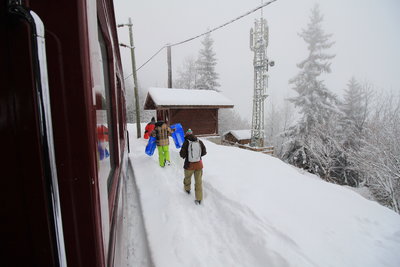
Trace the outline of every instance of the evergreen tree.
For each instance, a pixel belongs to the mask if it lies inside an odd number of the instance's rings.
[[[345,90],[344,95],[344,99],[339,106],[341,113],[341,124],[343,133],[343,137],[346,141],[348,146],[355,146],[354,142],[357,136],[362,132],[365,121],[367,117],[368,101],[369,95],[368,91],[364,90],[362,87],[353,76],[349,81]]]
[[[316,146],[313,144],[328,144],[336,146],[337,142],[333,142],[334,136],[325,136],[327,132],[334,134],[332,123],[337,117],[336,97],[328,90],[320,76],[324,73],[331,73],[330,60],[335,56],[326,53],[325,50],[331,47],[335,43],[330,41],[331,34],[325,34],[322,28],[323,17],[320,13],[318,5],[315,5],[311,12],[310,21],[306,29],[302,31],[299,35],[307,44],[309,56],[297,65],[301,72],[288,82],[294,85],[293,89],[297,92],[298,95],[289,99],[299,111],[301,117],[297,124],[290,128],[285,134],[289,139],[285,153],[283,158],[290,163],[309,170],[314,173],[326,172],[328,168],[323,168],[324,163],[319,161],[317,154],[326,152],[315,150],[320,148],[320,145]],[[328,177],[330,173],[324,173],[320,176]],[[333,146],[329,151],[331,154],[335,150]]]
[[[215,67],[217,63],[215,51],[214,53],[213,48],[213,40],[210,34],[206,34],[202,42],[203,48],[199,52],[198,59],[196,62],[197,67],[197,71],[196,88],[201,89],[217,90],[220,85],[217,81],[218,79],[218,75],[215,71]]]
[[[341,164],[338,168],[338,172],[343,179],[343,183],[354,186],[358,186],[360,182],[365,182],[361,177],[359,172],[356,167],[357,164],[353,156],[362,148],[362,138],[369,111],[369,104],[372,93],[367,83],[365,86],[361,86],[353,76],[348,83],[344,93],[344,98],[338,107],[341,113],[339,122],[340,128],[340,139],[342,143],[342,148],[343,152],[341,159]]]
[[[178,70],[178,77],[174,82],[174,88],[178,88],[191,89],[196,88],[197,72],[197,68],[195,59],[191,57],[188,57],[184,60],[182,68]]]

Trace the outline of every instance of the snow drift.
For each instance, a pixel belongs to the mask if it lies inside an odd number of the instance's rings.
[[[139,195],[150,253],[155,266],[315,266],[362,267],[391,266],[395,267],[400,266],[400,216],[387,208],[364,198],[347,188],[325,182],[314,176],[304,173],[274,157],[233,147],[220,146],[202,139],[207,148],[207,154],[203,159],[204,166],[203,183],[204,199],[201,206],[194,205],[194,194],[188,195],[183,191],[183,161],[171,140],[170,149],[172,165],[164,168],[159,167],[156,152],[151,158],[143,152],[147,140],[135,138],[136,128],[130,124],[131,159]]]

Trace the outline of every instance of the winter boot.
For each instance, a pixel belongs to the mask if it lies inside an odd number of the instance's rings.
[[[201,200],[196,200],[194,201],[196,205],[200,205],[201,204]]]

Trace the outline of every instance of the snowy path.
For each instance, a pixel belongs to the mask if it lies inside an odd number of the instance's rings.
[[[290,238],[269,226],[243,205],[226,197],[209,182],[214,177],[208,177],[205,169],[203,185],[204,189],[204,199],[201,206],[196,206],[194,202],[193,189],[191,195],[187,195],[183,190],[182,178],[183,174],[183,161],[179,158],[177,149],[170,148],[172,166],[162,168],[157,165],[157,152],[150,158],[141,151],[145,144],[143,141],[143,146],[139,146],[133,152],[133,164],[141,165],[135,172],[140,190],[141,199],[145,208],[144,216],[149,238],[150,245],[156,266],[177,266],[176,262],[183,266],[236,266],[240,262],[253,266],[290,266],[281,253],[268,249],[267,242],[264,236],[270,236],[268,242],[283,248],[291,246],[295,249],[296,245]],[[298,262],[303,262],[312,267],[312,263],[297,255]],[[175,248],[168,247],[171,240],[176,244]],[[169,264],[170,257],[175,259],[173,264]],[[160,223],[165,227],[159,227]]]
[[[376,203],[364,199],[355,193],[342,187],[326,183],[306,175],[274,158],[252,152],[230,147],[222,147],[205,141],[209,153],[204,157],[203,192],[204,198],[201,207],[194,204],[194,189],[189,196],[183,191],[183,162],[172,142],[170,148],[172,166],[159,168],[157,150],[151,158],[144,153],[145,139],[135,139],[131,138],[131,157],[142,209],[147,238],[153,262],[156,267],[203,266],[338,266],[375,266],[400,266],[400,216]]]

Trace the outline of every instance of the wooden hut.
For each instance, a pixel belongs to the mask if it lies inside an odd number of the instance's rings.
[[[251,130],[231,130],[223,135],[223,140],[227,142],[228,143],[233,144],[237,143],[242,145],[249,144],[251,140]]]
[[[251,141],[251,130],[231,130],[224,134],[222,140],[222,144],[227,144],[232,146],[236,146],[240,148],[246,149],[272,155],[274,154],[274,147],[272,146],[258,147],[252,147],[249,145]]]
[[[185,89],[165,88],[150,88],[147,95],[144,106],[144,110],[156,110],[157,116],[157,120],[164,120],[170,125],[177,123],[181,123],[185,131],[190,128],[197,135],[218,135],[218,110],[221,108],[233,108],[234,106],[231,101],[220,93],[212,90]]]

